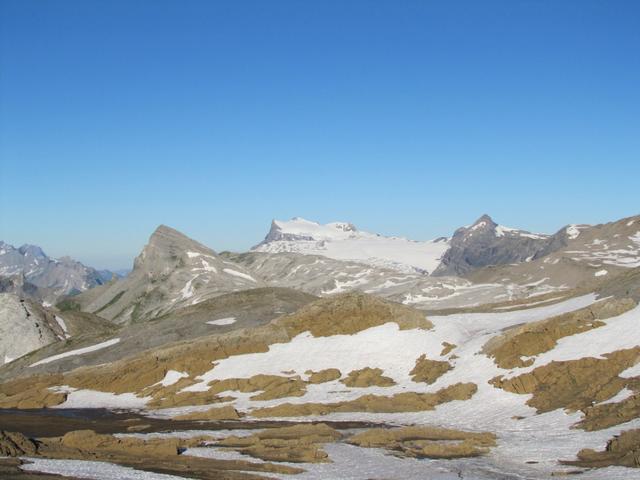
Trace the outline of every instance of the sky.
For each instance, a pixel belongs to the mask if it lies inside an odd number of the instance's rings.
[[[601,223],[640,213],[640,2],[573,0],[435,1],[419,0],[228,1],[0,0],[0,239],[15,244],[36,243],[52,256],[69,255],[97,268],[127,268],[158,224],[167,224],[217,250],[245,250],[262,240],[272,220],[298,216],[322,222],[349,221],[364,230],[421,240],[447,235],[486,212],[501,224],[549,234],[570,223]]]

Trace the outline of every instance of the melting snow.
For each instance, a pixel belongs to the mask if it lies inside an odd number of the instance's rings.
[[[69,338],[70,336],[68,333],[67,327],[65,322],[63,321],[65,320],[57,315],[55,315],[55,319],[58,324],[62,329],[64,333],[66,338]]]
[[[607,275],[608,273],[608,271],[604,269],[602,270],[600,270],[594,273],[594,276],[598,277]]]
[[[120,338],[116,338],[95,345],[74,350],[69,351],[46,358],[34,363],[29,366],[33,367],[44,364],[64,358],[71,356],[80,355],[92,352],[103,349],[116,344],[120,341]]]
[[[229,318],[225,318],[214,320],[208,321],[205,323],[212,325],[220,326],[229,325],[235,323],[236,321],[235,317],[227,317]]]
[[[76,460],[56,460],[37,458],[23,458],[31,463],[24,464],[20,468],[26,471],[33,471],[72,477],[96,480],[110,480],[114,479],[123,480],[184,480],[184,477],[180,477],[171,475],[144,471],[105,462]]]
[[[580,235],[580,231],[577,225],[571,225],[566,228],[566,233],[569,239],[575,239]]]
[[[74,388],[65,386],[51,388],[52,391],[63,392],[67,393],[67,400],[63,403],[52,408],[66,409],[67,408],[110,408],[139,409],[144,408],[146,404],[153,397],[139,397],[132,393],[127,393],[117,394],[106,392],[91,390],[78,390]]]
[[[231,275],[248,280],[253,281],[251,282],[257,283],[257,281],[252,277],[251,276],[241,272],[239,272],[235,270],[227,268],[224,268],[223,271]]]
[[[161,385],[165,387],[170,386],[178,382],[180,379],[189,377],[188,373],[184,372],[181,372],[173,370],[169,370],[166,374],[164,378],[159,382],[154,385]]]

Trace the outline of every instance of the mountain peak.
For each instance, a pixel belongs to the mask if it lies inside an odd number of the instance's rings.
[[[472,225],[471,228],[476,228],[483,227],[487,226],[492,227],[498,226],[497,225],[491,217],[487,214],[484,214],[478,218]]]

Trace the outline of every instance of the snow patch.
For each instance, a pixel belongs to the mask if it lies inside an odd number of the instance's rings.
[[[257,282],[254,278],[249,275],[232,269],[226,268],[224,268],[223,271],[228,274],[251,281],[255,283],[257,283]]]
[[[120,338],[116,338],[94,345],[74,350],[69,351],[46,358],[34,363],[29,366],[34,367],[40,365],[48,363],[64,358],[71,356],[80,355],[100,350],[111,346],[116,344],[120,342]]]
[[[170,386],[178,382],[180,379],[189,377],[189,374],[185,372],[181,372],[173,370],[169,370],[163,379],[152,386],[161,385],[165,387]]]
[[[74,460],[56,460],[37,458],[23,458],[29,462],[20,466],[21,470],[46,473],[70,477],[97,480],[110,480],[114,479],[123,480],[184,480],[184,477],[182,477],[139,470],[110,463],[94,461]]]
[[[229,318],[224,318],[215,320],[207,321],[206,323],[211,325],[220,326],[228,325],[232,324],[236,322],[236,318],[234,317],[227,317]]]
[[[600,270],[594,273],[594,276],[598,277],[607,275],[608,273],[609,272],[605,269],[601,270]]]

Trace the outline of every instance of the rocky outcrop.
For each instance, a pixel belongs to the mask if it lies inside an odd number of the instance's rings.
[[[55,319],[55,314],[49,311],[40,305],[30,300],[22,299],[12,294],[0,293],[0,366],[38,349],[66,338],[66,333]]]
[[[577,453],[578,460],[574,461],[564,461],[563,464],[574,465],[590,468],[603,468],[611,466],[621,466],[635,468],[640,468],[640,429],[626,430],[618,436],[608,441],[604,451],[597,451],[590,449],[584,449]]]
[[[419,458],[451,458],[474,457],[488,453],[489,448],[496,445],[496,436],[488,432],[480,433],[428,427],[403,427],[389,429],[377,428],[368,430],[350,437],[347,442],[364,448],[384,448],[399,456]]]
[[[602,320],[620,315],[636,306],[636,302],[630,298],[605,300],[581,309],[512,329],[500,336],[492,338],[483,349],[484,353],[494,358],[495,363],[501,368],[510,369],[529,366],[533,364],[535,356],[553,349],[560,338],[582,333],[606,325]]]
[[[308,376],[307,382],[311,384],[320,384],[339,379],[342,375],[339,369],[334,368],[330,368],[315,372],[313,371],[309,371],[305,372]]]
[[[212,437],[193,437],[184,439],[174,438],[156,438],[146,439],[100,434],[90,430],[76,430],[59,437],[37,439],[37,443],[27,439],[19,434],[3,432],[0,436],[0,444],[5,445],[4,440],[10,437],[12,445],[19,444],[19,448],[7,449],[8,454],[23,455],[23,451],[32,456],[53,459],[61,459],[103,461],[153,472],[159,472],[206,480],[216,480],[222,478],[232,480],[257,480],[264,477],[250,474],[245,472],[253,472],[291,474],[302,473],[302,469],[268,463],[259,463],[234,460],[219,460],[181,455],[185,448],[201,445],[205,441],[213,441]],[[32,445],[36,445],[35,452]]]
[[[616,351],[605,355],[601,358],[588,357],[569,361],[555,361],[518,376],[507,379],[500,377],[495,378],[490,382],[495,386],[513,393],[522,394],[533,394],[526,403],[535,409],[540,413],[562,408],[573,410],[583,410],[595,403],[604,401],[613,397],[628,384],[629,379],[619,377],[620,373],[636,364],[640,359],[640,347]]]
[[[219,441],[216,445],[222,447],[230,448],[244,454],[267,461],[307,463],[329,462],[328,455],[321,448],[322,444],[334,442],[341,438],[341,434],[324,423],[318,424],[302,424],[289,427],[271,428],[249,436],[231,436]]]
[[[619,402],[606,403],[587,407],[584,411],[584,418],[576,424],[576,427],[589,431],[600,430],[624,423],[640,417],[640,391]]]
[[[0,457],[8,457],[31,456],[35,455],[37,452],[37,444],[20,433],[16,432],[0,431]]]
[[[227,391],[237,391],[245,393],[262,392],[251,397],[252,400],[270,400],[279,398],[301,396],[306,393],[306,382],[302,380],[299,376],[291,377],[259,374],[249,378],[232,378],[221,380],[217,380],[209,384],[209,392],[215,394]]]
[[[453,368],[449,362],[432,360],[426,358],[426,355],[423,355],[417,359],[415,366],[410,373],[414,382],[423,382],[428,384],[432,384],[445,373]]]
[[[355,292],[350,292],[345,294],[337,295],[316,301],[302,308],[298,312],[278,319],[278,324],[284,327],[289,335],[293,337],[308,330],[315,337],[338,335],[351,335],[372,327],[379,326],[389,322],[395,322],[401,330],[414,329],[429,329],[433,327],[432,323],[426,319],[423,313],[406,306],[386,301],[373,296]]]
[[[287,403],[271,407],[256,409],[250,412],[252,416],[261,418],[274,417],[291,417],[317,415],[325,415],[331,413],[356,412],[385,413],[412,412],[432,410],[438,405],[455,400],[469,400],[477,390],[477,386],[472,383],[459,383],[441,389],[434,393],[418,393],[412,392],[402,393],[390,396],[365,395],[354,400],[332,403],[309,403],[295,404]]]
[[[230,420],[237,420],[241,418],[241,416],[237,410],[229,405],[224,407],[214,408],[204,411],[199,411],[181,415],[174,417],[174,420],[207,420],[211,421]]]
[[[384,387],[395,385],[396,383],[392,378],[383,376],[383,370],[379,368],[374,368],[366,367],[362,369],[351,371],[346,378],[342,379],[340,382],[349,387],[364,388],[373,386]]]

